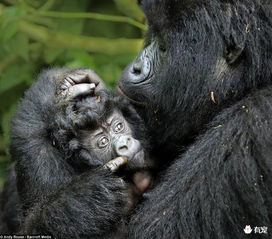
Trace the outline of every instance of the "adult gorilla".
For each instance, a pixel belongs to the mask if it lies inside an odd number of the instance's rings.
[[[148,19],[149,29],[145,47],[141,54],[127,69],[119,82],[120,91],[134,102],[146,122],[154,141],[154,150],[160,158],[163,165],[168,166],[160,183],[150,192],[146,194],[146,200],[138,208],[130,223],[130,237],[135,238],[243,238],[247,236],[243,231],[244,225],[259,226],[267,226],[271,230],[272,222],[272,87],[272,5],[271,0],[191,0],[144,0],[140,3]]]

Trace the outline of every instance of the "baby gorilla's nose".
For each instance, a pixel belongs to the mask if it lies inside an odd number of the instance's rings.
[[[127,156],[125,155],[123,154],[127,154],[130,148],[129,146],[130,146],[131,137],[129,136],[120,136],[117,140],[115,146],[116,154],[117,152],[118,156]]]
[[[118,157],[119,156],[125,156],[129,158],[133,157],[134,155],[138,150],[138,145],[137,140],[134,140],[131,136],[127,135],[121,135],[116,141],[114,147],[115,145],[115,151]]]

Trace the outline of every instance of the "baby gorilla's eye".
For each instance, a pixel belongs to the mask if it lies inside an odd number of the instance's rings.
[[[116,124],[114,128],[114,131],[117,133],[121,132],[124,128],[124,124],[121,122],[120,122]]]
[[[108,145],[109,141],[110,140],[106,137],[105,136],[101,137],[98,141],[98,147],[101,148],[106,147]]]

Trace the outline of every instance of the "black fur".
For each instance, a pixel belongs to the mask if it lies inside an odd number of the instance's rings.
[[[148,74],[153,78],[137,83],[125,72],[119,83],[122,92],[135,102],[137,94],[141,94],[138,110],[143,117],[153,139],[154,149],[161,163],[169,167],[165,171],[160,183],[146,195],[146,201],[139,206],[130,222],[130,238],[183,238],[229,239],[248,238],[271,238],[272,218],[272,66],[272,2],[264,0],[209,0],[205,1],[195,0],[144,0],[140,2],[148,20],[149,28],[147,47],[153,42],[160,42],[165,45],[166,51],[163,56],[157,57],[151,64],[153,72]],[[268,234],[259,234],[246,235],[243,230],[246,225],[268,227]],[[139,59],[144,59],[146,52],[145,49]]]

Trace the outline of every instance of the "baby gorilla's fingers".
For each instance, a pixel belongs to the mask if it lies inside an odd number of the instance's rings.
[[[108,162],[104,165],[104,168],[110,170],[111,172],[115,172],[123,165],[124,165],[128,163],[128,158],[126,157],[118,157]]]
[[[82,96],[88,94],[89,94],[94,91],[95,87],[95,84],[93,83],[89,84],[85,83],[81,84],[75,85],[71,87],[67,90],[67,92],[66,97],[65,97],[68,101],[80,96]]]

